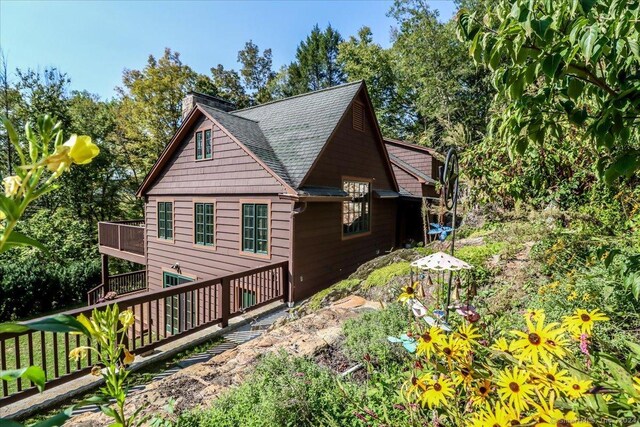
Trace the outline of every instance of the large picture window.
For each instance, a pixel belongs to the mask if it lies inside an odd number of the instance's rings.
[[[342,216],[343,234],[345,236],[355,235],[370,232],[370,220],[371,186],[370,182],[349,180],[343,180],[343,189],[352,200],[343,202],[343,212]]]
[[[248,252],[260,254],[268,254],[268,242],[269,238],[268,233],[268,204],[262,204],[246,203],[242,205],[242,248],[243,252]]]
[[[194,219],[194,243],[197,245],[214,246],[214,203],[195,203],[194,208],[195,212]]]
[[[158,216],[158,238],[170,240],[174,239],[173,238],[173,202],[158,202],[157,206]]]

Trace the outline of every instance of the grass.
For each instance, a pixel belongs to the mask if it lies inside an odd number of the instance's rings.
[[[390,280],[396,277],[410,274],[411,270],[410,263],[406,261],[385,266],[371,272],[363,284],[363,289],[369,289],[373,287],[386,285]]]

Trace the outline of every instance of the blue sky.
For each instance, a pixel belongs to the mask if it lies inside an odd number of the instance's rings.
[[[246,1],[226,2],[204,1],[22,1],[0,0],[0,46],[8,60],[9,69],[55,66],[70,75],[72,89],[85,89],[106,99],[114,96],[114,88],[121,83],[122,70],[126,68],[139,69],[143,67],[149,54],[160,56],[166,46],[180,52],[182,60],[198,72],[208,74],[211,67],[221,63],[227,68],[237,68],[237,53],[250,38],[262,49],[272,47],[275,70],[294,59],[296,47],[316,23],[323,27],[330,23],[346,38],[365,25],[372,28],[375,41],[386,47],[390,42],[390,31],[395,21],[386,15],[393,1]],[[453,1],[430,1],[430,5],[439,11],[441,19],[448,20],[454,13]]]

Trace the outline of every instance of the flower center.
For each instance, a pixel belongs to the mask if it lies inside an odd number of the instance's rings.
[[[521,425],[521,423],[517,420],[512,420],[511,423],[511,425]]]
[[[431,342],[432,338],[429,333],[424,333],[421,338],[426,343],[427,343]]]
[[[411,378],[411,381],[412,385],[416,386],[414,385],[416,385],[418,380],[417,379],[415,376]]]
[[[547,339],[545,343],[551,347],[555,347],[556,345],[555,341],[550,339]]]
[[[462,368],[461,371],[462,375],[465,376],[465,377],[470,375],[470,370],[467,368]]]
[[[459,333],[459,334],[461,337],[462,338],[465,340],[469,339],[468,338],[467,334],[463,333]]]
[[[547,373],[546,376],[547,379],[553,382],[555,382],[556,379],[554,375],[550,373]]]
[[[413,287],[409,286],[406,289],[406,293],[409,294],[413,294],[414,292],[414,291]]]
[[[556,426],[559,427],[572,427],[572,425],[569,421],[565,419],[560,419],[562,420],[557,421]]]
[[[453,353],[452,352],[451,348],[447,347],[446,346],[443,350],[443,353],[448,356],[449,356]]]
[[[479,387],[479,389],[480,393],[484,395],[486,392],[487,394],[488,389],[486,387],[483,386]]]
[[[520,391],[520,387],[518,383],[514,382],[511,382],[509,385],[510,390],[515,393],[517,393]]]
[[[571,387],[575,390],[580,390],[580,385],[576,384],[575,384]]]
[[[580,317],[583,322],[589,322],[591,319],[589,315],[585,313],[582,313]]]
[[[528,335],[528,339],[530,343],[534,345],[538,345],[541,343],[541,339],[539,335],[536,333],[531,333]]]
[[[435,391],[439,391],[438,392],[442,390],[442,386],[438,383],[436,382],[433,386]]]

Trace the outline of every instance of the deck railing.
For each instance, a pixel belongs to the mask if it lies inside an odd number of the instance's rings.
[[[139,255],[144,255],[144,220],[131,220],[129,221],[107,222],[98,222],[98,229],[99,245],[104,246],[122,251],[129,252]]]
[[[87,292],[88,305],[92,305],[95,304],[109,292],[115,292],[118,298],[128,294],[141,291],[147,289],[146,276],[146,270],[140,270],[138,271],[109,276],[108,283],[98,285]]]
[[[137,354],[144,353],[168,342],[217,324],[223,327],[227,326],[229,319],[242,313],[279,299],[288,300],[288,262],[284,261],[221,277],[193,282],[160,290],[126,296],[114,301],[65,312],[73,316],[83,315],[90,316],[93,309],[103,309],[111,304],[117,304],[121,310],[130,309],[134,312],[136,320],[129,330],[128,349]],[[90,358],[77,362],[68,360],[70,351],[77,347],[91,344],[90,339],[67,333],[56,333],[27,331],[22,333],[0,333],[0,370],[17,369],[35,364],[45,369],[47,389],[89,373],[93,362]],[[10,381],[1,380],[0,407],[37,393],[34,385],[18,379]]]

